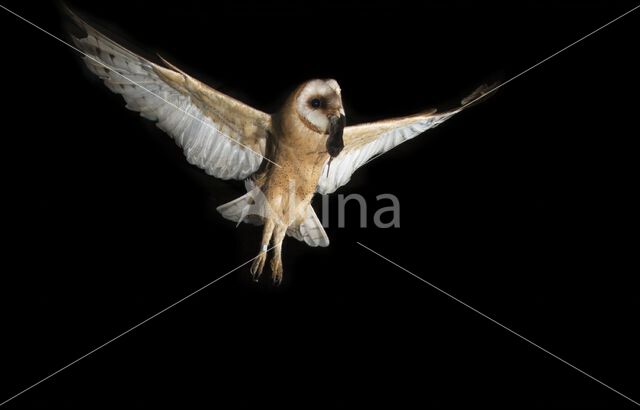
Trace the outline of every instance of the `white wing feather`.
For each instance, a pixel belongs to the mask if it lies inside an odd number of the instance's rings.
[[[324,194],[332,193],[337,189],[349,182],[353,173],[377,155],[388,151],[400,144],[438,125],[457,113],[457,111],[440,115],[436,115],[421,119],[404,126],[399,126],[383,132],[379,132],[369,141],[358,144],[348,142],[349,136],[357,131],[357,127],[367,127],[371,125],[367,124],[361,126],[349,127],[345,128],[345,149],[329,164],[325,164],[320,180],[318,181],[317,192]]]
[[[222,179],[244,179],[256,171],[261,164],[266,147],[266,140],[270,124],[270,116],[243,104],[209,87],[180,71],[161,67],[115,43],[68,10],[69,16],[85,35],[72,38],[77,47],[86,54],[83,59],[90,71],[102,79],[110,90],[124,97],[128,109],[139,112],[142,117],[157,122],[157,126],[170,135],[183,150],[188,162],[203,169],[206,173]]]
[[[382,154],[440,124],[492,92],[495,88],[495,84],[491,86],[483,85],[463,100],[459,108],[439,114],[434,110],[412,116],[347,127],[344,131],[344,142],[345,146],[341,153],[329,163],[325,163],[322,174],[318,182],[317,192],[328,195],[349,182],[353,173],[376,156]]]

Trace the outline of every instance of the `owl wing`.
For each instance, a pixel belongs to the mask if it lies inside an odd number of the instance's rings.
[[[435,127],[484,97],[497,88],[496,85],[489,86],[483,85],[463,100],[458,108],[446,112],[438,113],[435,109],[411,116],[346,127],[344,131],[344,148],[339,155],[330,162],[325,163],[322,175],[318,182],[317,191],[322,194],[329,194],[349,182],[353,173],[359,168],[374,158],[419,135],[427,130]]]
[[[110,90],[124,97],[128,109],[139,112],[142,117],[155,121],[157,126],[170,135],[183,150],[188,161],[204,170],[209,174],[222,179],[244,179],[256,171],[265,157],[267,136],[272,125],[270,115],[257,110],[214,89],[165,62],[168,67],[162,67],[128,50],[102,34],[67,8],[66,12],[75,26],[71,32],[74,43],[84,55],[83,59],[90,71],[99,77]]]

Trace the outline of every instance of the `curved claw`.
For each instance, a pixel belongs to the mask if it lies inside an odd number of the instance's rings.
[[[256,283],[259,279],[263,271],[266,260],[267,254],[266,252],[261,252],[254,260],[252,265],[250,269],[250,273],[251,273],[253,278]]]
[[[273,285],[275,286],[279,286],[282,282],[283,276],[283,268],[282,263],[281,261],[274,258],[271,264]]]

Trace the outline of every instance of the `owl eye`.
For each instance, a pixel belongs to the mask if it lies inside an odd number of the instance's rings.
[[[310,100],[310,105],[315,109],[320,108],[321,104],[321,100],[318,98],[312,98],[314,99]]]

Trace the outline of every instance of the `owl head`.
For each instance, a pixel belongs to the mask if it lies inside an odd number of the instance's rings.
[[[346,122],[345,112],[342,103],[341,94],[341,90],[336,80],[332,79],[317,79],[306,82],[299,87],[295,99],[295,108],[299,118],[306,127],[315,132],[327,136],[326,146],[328,154],[332,157],[338,156],[344,146],[343,139],[343,132]]]

